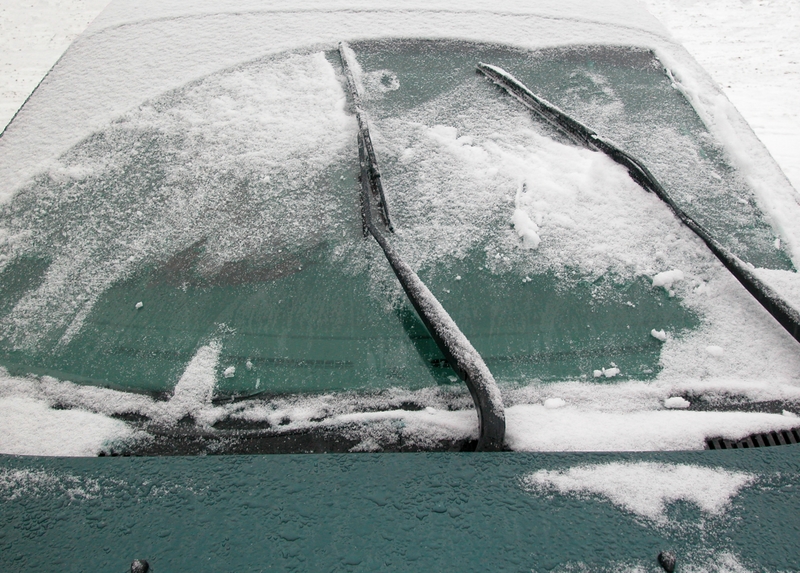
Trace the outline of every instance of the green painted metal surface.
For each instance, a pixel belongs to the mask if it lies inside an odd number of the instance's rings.
[[[664,549],[678,555],[678,571],[713,570],[731,556],[748,571],[797,571],[800,554],[800,446],[785,446],[742,451],[624,454],[405,454],[237,456],[178,458],[0,458],[0,567],[5,571],[127,571],[133,558],[148,559],[154,572],[243,571],[651,571],[659,571],[655,556]],[[620,509],[603,497],[529,493],[521,486],[521,477],[541,469],[562,470],[580,465],[643,461],[695,465],[757,475],[755,482],[739,491],[723,516],[705,516],[691,503],[671,503],[661,524]]]

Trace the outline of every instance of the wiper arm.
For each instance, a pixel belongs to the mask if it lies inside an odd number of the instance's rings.
[[[499,390],[492,375],[482,358],[436,298],[409,265],[403,261],[378,227],[373,212],[378,210],[386,228],[392,231],[375,155],[370,136],[366,115],[361,105],[360,89],[351,70],[356,64],[350,48],[344,43],[340,43],[339,50],[348,86],[352,96],[359,127],[358,137],[361,189],[362,213],[365,235],[368,231],[379,244],[398,280],[431,336],[455,372],[467,384],[478,412],[480,430],[476,451],[502,451],[505,432],[504,408]]]
[[[479,71],[577,144],[593,150],[602,152],[627,169],[631,177],[646,190],[653,192],[670,207],[674,214],[704,242],[712,252],[750,293],[796,340],[800,343],[800,313],[788,303],[773,289],[757,277],[744,262],[720,243],[701,225],[679,207],[642,161],[617,147],[580,122],[571,117],[554,105],[535,94],[520,81],[500,67],[482,63],[476,65]]]
[[[394,231],[389,215],[388,208],[383,189],[381,177],[370,135],[365,111],[363,109],[360,89],[352,70],[356,63],[352,51],[344,41],[339,44],[339,51],[349,90],[352,98],[359,129],[359,152],[364,152],[364,156],[361,160],[362,176],[366,176],[376,200],[380,214],[386,226],[390,232]]]

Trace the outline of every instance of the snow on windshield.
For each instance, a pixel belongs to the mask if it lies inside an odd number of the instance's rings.
[[[657,370],[628,372],[611,353],[599,356],[579,374],[543,382],[533,366],[522,379],[498,376],[508,409],[508,445],[518,450],[697,449],[711,434],[736,439],[753,432],[796,427],[791,413],[681,412],[683,396],[739,397],[745,400],[800,401],[800,353],[791,339],[654,195],[646,193],[617,165],[603,155],[566,145],[483,80],[474,80],[394,114],[374,114],[373,135],[397,232],[393,240],[405,260],[435,282],[446,308],[451,284],[470,281],[452,271],[453,261],[467,261],[483,273],[490,288],[494,279],[524,285],[538,276],[553,277],[553,288],[568,292],[587,284],[593,299],[637,307],[620,286],[644,282],[648,298],[697,318],[694,327],[648,324],[642,340],[657,347]],[[345,180],[341,166],[355,161],[355,129],[337,73],[323,52],[275,56],[216,73],[149,101],[85,140],[29,182],[1,212],[3,266],[34,256],[48,261],[39,283],[7,311],[0,323],[2,341],[16,352],[66,347],[85,327],[85,320],[110,288],[145,268],[175,260],[176,255],[201,244],[203,253],[194,263],[200,282],[236,284],[240,261],[294,261],[290,256],[348,236],[358,215],[351,197],[333,191],[329,180]],[[112,415],[135,413],[169,426],[188,415],[205,428],[227,418],[295,429],[324,426],[352,433],[356,451],[378,450],[399,436],[420,446],[474,437],[476,417],[463,387],[393,388],[364,396],[344,392],[219,404],[212,401],[214,385],[237,375],[237,367],[222,361],[219,338],[210,335],[167,384],[175,390],[168,400],[42,378],[0,377],[2,406],[15,413],[2,424],[29,417],[31,427],[23,433],[2,432],[3,452],[93,454],[109,443],[142,437]],[[362,76],[372,104],[410,88],[394,69],[381,69]],[[373,279],[371,294],[390,306],[402,296],[385,268],[373,258],[368,270]],[[64,428],[66,423],[95,438],[61,444],[55,435],[43,440],[35,428]],[[347,271],[365,251],[345,245],[330,258]],[[90,410],[85,421],[73,422],[53,407]],[[615,428],[618,439],[592,440],[599,428]],[[542,424],[565,431],[541,432]]]
[[[22,257],[40,256],[51,262],[40,285],[20,299],[0,323],[3,338],[18,348],[32,348],[58,333],[60,346],[69,343],[97,301],[110,286],[139,270],[202,242],[205,254],[198,267],[202,276],[216,276],[227,263],[244,259],[279,258],[278,251],[310,249],[342,221],[333,215],[337,204],[316,180],[325,169],[342,161],[346,151],[352,151],[351,133],[353,121],[344,111],[344,94],[332,68],[322,53],[269,60],[214,76],[171,93],[124,116],[65,155],[20,192],[14,202],[0,211],[1,268]]]

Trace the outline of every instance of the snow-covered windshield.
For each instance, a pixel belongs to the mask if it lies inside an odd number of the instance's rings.
[[[338,53],[334,50],[290,52],[236,65],[149,100],[85,139],[24,185],[0,213],[0,363],[7,371],[2,400],[24,419],[28,401],[93,416],[108,429],[89,451],[165,451],[186,425],[221,452],[249,431],[247,450],[457,448],[473,439],[477,427],[470,399],[412,309],[376,245],[363,237],[359,202],[357,128],[346,96]],[[353,44],[395,231],[392,243],[444,306],[493,371],[507,406],[509,447],[519,449],[632,449],[698,447],[706,437],[792,426],[788,415],[732,413],[673,423],[675,434],[632,437],[598,434],[570,437],[586,423],[608,428],[608,420],[662,409],[723,400],[773,401],[778,412],[800,398],[800,353],[791,339],[656,196],[641,189],[621,166],[601,154],[573,146],[474,70],[478,60],[501,65],[552,102],[645,161],[678,202],[732,251],[780,286],[794,277],[791,260],[747,185],[652,52],[633,48],[579,47],[526,51],[471,43],[396,40]],[[312,432],[303,444],[286,445],[288,439]]]

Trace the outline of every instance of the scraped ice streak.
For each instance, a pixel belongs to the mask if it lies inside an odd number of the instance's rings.
[[[752,484],[757,479],[755,475],[716,468],[688,465],[647,462],[625,463],[614,463],[580,466],[560,471],[541,470],[524,477],[522,481],[524,487],[536,495],[554,491],[562,495],[575,494],[589,494],[602,496],[625,510],[663,525],[668,521],[666,513],[668,504],[681,500],[694,504],[706,515],[719,516],[725,513],[733,499],[741,489]]]
[[[178,420],[186,416],[190,416],[201,424],[209,422],[208,415],[204,416],[210,408],[217,381],[217,369],[221,347],[220,342],[214,341],[209,344],[200,348],[189,363],[174,389],[173,395],[167,406],[169,416],[173,421]]]
[[[24,255],[51,261],[40,286],[23,297],[0,325],[0,333],[20,348],[33,349],[54,336],[64,345],[77,333],[96,302],[110,286],[142,268],[162,262],[192,245],[202,244],[205,250],[199,265],[201,274],[211,278],[227,263],[263,257],[275,260],[312,248],[342,222],[334,215],[339,201],[320,180],[322,174],[352,155],[354,120],[344,111],[345,97],[334,71],[322,53],[294,54],[249,63],[207,77],[144,104],[83,141],[29,183],[6,205],[0,206],[0,268]]]

